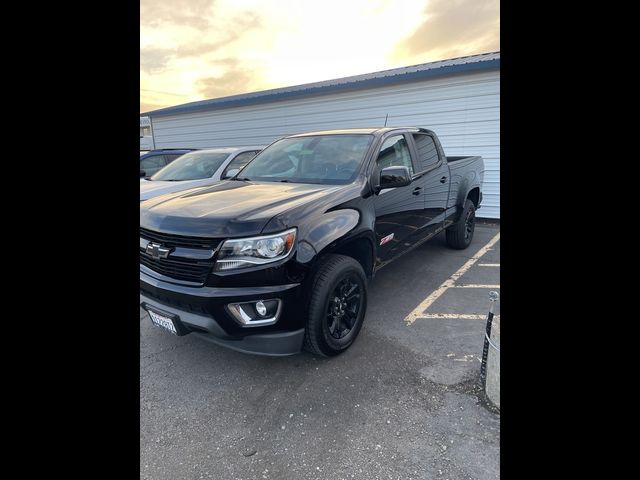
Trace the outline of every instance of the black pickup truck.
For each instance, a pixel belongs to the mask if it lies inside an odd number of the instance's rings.
[[[315,354],[330,356],[343,352],[353,343],[363,325],[367,304],[367,285],[378,269],[446,229],[447,244],[456,249],[466,248],[474,238],[475,212],[482,202],[483,159],[478,156],[446,157],[435,133],[422,128],[374,128],[316,132],[289,136],[270,144],[233,178],[207,187],[157,197],[140,203],[140,302],[154,324],[177,335],[192,334],[239,351],[267,355],[291,355],[304,348]]]

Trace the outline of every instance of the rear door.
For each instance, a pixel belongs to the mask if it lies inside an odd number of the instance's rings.
[[[426,223],[424,215],[424,181],[422,176],[415,176],[418,167],[412,154],[412,150],[409,146],[409,138],[403,134],[396,134],[386,138],[381,147],[376,160],[376,169],[374,176],[377,182],[381,170],[386,167],[393,166],[407,166],[414,179],[410,185],[404,187],[381,190],[375,197],[374,202],[376,217],[375,233],[376,235],[377,265],[383,264],[410,248],[421,236],[419,231]]]
[[[423,236],[429,236],[437,232],[443,225],[450,184],[449,169],[442,154],[438,149],[432,136],[425,133],[415,133],[410,135],[410,145],[417,159],[419,169],[418,174],[423,175],[421,184],[423,188],[424,206],[423,218],[425,222],[420,229]]]

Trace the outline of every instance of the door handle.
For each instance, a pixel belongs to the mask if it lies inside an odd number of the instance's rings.
[[[448,177],[444,176],[440,179],[440,183],[445,183],[447,178]]]
[[[413,190],[412,194],[415,195],[419,195],[421,192],[422,187],[417,187]]]

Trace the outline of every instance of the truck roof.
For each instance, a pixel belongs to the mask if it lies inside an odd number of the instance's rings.
[[[291,135],[288,137],[299,137],[317,135],[328,135],[351,134],[381,134],[395,130],[405,130],[422,131],[427,132],[428,130],[418,127],[373,127],[371,128],[363,128],[343,129],[309,132]]]

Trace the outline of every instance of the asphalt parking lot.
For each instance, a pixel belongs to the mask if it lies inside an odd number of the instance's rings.
[[[140,310],[140,477],[146,479],[499,479],[500,416],[485,401],[478,383],[489,290],[499,290],[499,225],[477,225],[472,246],[460,252],[446,247],[444,233],[381,270],[371,285],[367,317],[358,339],[347,352],[333,359],[316,358],[307,353],[285,358],[258,357],[234,352],[190,336],[175,337],[152,326],[144,311]]]

